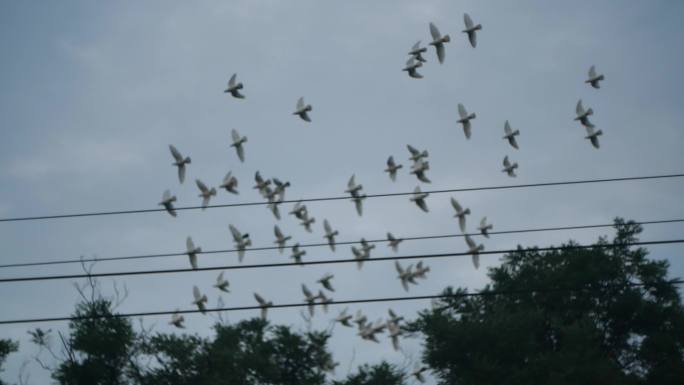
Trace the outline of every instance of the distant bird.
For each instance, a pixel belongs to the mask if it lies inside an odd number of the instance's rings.
[[[515,137],[516,136],[520,134],[520,131],[518,130],[513,131],[510,126],[510,125],[507,119],[505,122],[504,129],[505,134],[502,139],[507,139],[510,145],[516,149],[519,149],[518,144]]]
[[[480,232],[484,237],[489,238],[489,231],[493,229],[493,225],[491,224],[487,224],[487,216],[483,217],[478,228]]]
[[[274,228],[274,232],[276,239],[274,243],[278,245],[279,252],[282,254],[288,240],[292,239],[292,237],[290,236],[285,236],[277,225],[275,225]]]
[[[599,82],[604,80],[604,78],[605,78],[603,74],[599,75],[597,75],[596,70],[594,65],[592,65],[589,70],[588,73],[588,79],[584,82],[590,84],[593,88],[598,89],[600,89],[600,85]]]
[[[237,189],[238,185],[238,181],[236,177],[232,176],[232,172],[228,172],[224,178],[223,181],[219,187],[225,189],[227,192],[238,195],[239,193]]]
[[[216,196],[216,189],[212,187],[210,190],[201,180],[197,179],[196,180],[196,184],[200,191],[199,197],[203,198],[202,199],[202,209],[204,209],[209,205],[211,197]]]
[[[399,278],[402,285],[405,291],[409,291],[409,284],[411,279],[412,273],[412,265],[410,265],[405,269],[403,268],[399,262],[400,261],[395,261],[395,268],[398,274],[397,278]]]
[[[358,196],[360,192],[363,188],[363,185],[359,184],[356,184],[355,179],[355,175],[353,174],[350,178],[347,185],[347,189],[344,191],[354,196]]]
[[[516,177],[515,169],[519,167],[517,162],[511,163],[507,155],[504,159],[503,162],[503,167],[502,172],[506,172],[507,173],[509,177]]]
[[[399,338],[403,333],[401,329],[398,324],[391,322],[387,324],[388,332],[388,334],[392,342],[393,347],[396,352],[400,349],[399,342]]]
[[[331,283],[332,278],[334,278],[334,274],[327,273],[321,278],[317,281],[319,283],[326,289],[332,292],[334,292],[335,291]]]
[[[413,272],[413,276],[417,278],[426,279],[426,273],[430,271],[430,267],[428,266],[423,266],[423,262],[419,261],[416,265],[415,269],[416,269],[414,273]]]
[[[230,291],[228,290],[229,282],[225,279],[224,278],[224,272],[222,271],[217,277],[216,282],[213,287],[217,288],[221,291],[228,293]]]
[[[255,171],[255,185],[253,188],[258,190],[261,195],[265,197],[266,197],[266,190],[271,183],[271,180],[265,180],[261,175],[259,171]]]
[[[202,295],[199,290],[197,286],[193,286],[193,293],[194,301],[191,303],[196,305],[200,311],[204,314],[206,314],[206,304],[208,300],[206,295]]]
[[[585,128],[587,132],[587,136],[585,136],[585,139],[589,139],[594,147],[598,150],[600,146],[599,142],[598,137],[604,133],[600,129],[596,131],[594,131],[593,127],[585,126]]]
[[[463,234],[466,232],[466,216],[471,214],[470,208],[463,209],[456,199],[452,197],[450,200],[452,206],[457,213],[453,216],[459,218],[459,226]]]
[[[331,302],[332,304],[333,299],[326,296],[324,292],[320,289],[316,297],[319,299],[320,304],[322,304],[322,308],[325,314],[328,312],[328,306]]]
[[[416,162],[417,162],[423,158],[427,158],[428,156],[428,151],[426,150],[422,151],[422,152],[412,146],[407,144],[407,148],[411,155],[409,159],[410,160]]]
[[[476,31],[481,30],[483,25],[479,24],[475,25],[474,24],[470,16],[466,13],[464,13],[464,18],[465,28],[462,32],[467,34],[471,45],[474,49],[476,47],[477,43],[476,35]]]
[[[236,227],[231,224],[229,226],[236,248],[238,252],[239,262],[242,262],[245,253],[246,247],[251,246],[251,240],[248,233],[243,235]]]
[[[403,241],[403,239],[394,237],[392,233],[388,232],[387,235],[388,245],[395,253],[399,250],[398,249],[399,244]]]
[[[323,224],[325,234],[323,237],[328,240],[327,241],[332,251],[335,251],[335,236],[339,235],[339,231],[335,230],[333,230],[327,219],[324,219]]]
[[[273,306],[273,302],[264,300],[259,294],[255,292],[254,297],[258,303],[260,308],[261,308],[261,318],[265,320],[267,317],[267,312],[269,307]]]
[[[188,255],[189,259],[192,269],[196,269],[198,268],[197,259],[197,254],[202,252],[200,251],[202,251],[201,247],[196,247],[191,237],[189,235],[186,240],[186,254]]]
[[[241,99],[245,99],[245,96],[239,92],[239,90],[244,88],[243,83],[236,83],[236,75],[238,74],[233,74],[229,80],[228,85],[226,90],[224,90],[224,93],[230,93],[233,97]]]
[[[308,217],[308,211],[306,205],[305,205],[298,201],[299,202],[296,202],[293,208],[289,213],[290,215],[294,215],[297,219],[302,220]]]
[[[470,253],[472,257],[472,263],[477,270],[479,267],[479,256],[480,252],[484,250],[484,245],[480,244],[476,244],[472,238],[468,235],[466,235],[465,240],[468,247],[468,253]]]
[[[305,104],[304,99],[303,97],[300,97],[297,102],[295,112],[292,114],[296,115],[300,115],[299,116],[303,121],[311,122],[311,120],[308,114],[308,113],[312,111],[312,106],[309,104]]]
[[[435,47],[439,63],[442,64],[444,60],[445,56],[445,49],[444,44],[450,42],[450,37],[448,34],[443,36],[441,34],[437,27],[432,23],[428,26],[430,27],[430,31],[433,41],[429,43],[431,45]]]
[[[177,215],[176,211],[173,205],[173,201],[174,202],[177,200],[176,195],[172,196],[169,190],[165,190],[162,196],[162,199],[159,205],[163,206],[166,210],[172,217],[176,217]]]
[[[303,263],[301,257],[305,255],[306,254],[306,250],[304,250],[300,249],[300,245],[301,244],[297,243],[294,245],[293,244],[291,258],[295,260],[295,263],[299,264]]]
[[[337,322],[347,327],[353,327],[350,323],[353,317],[353,316],[349,314],[347,314],[347,308],[344,309],[344,310],[340,312],[338,316],[335,318],[335,322]]]
[[[582,103],[581,99],[577,101],[576,110],[576,116],[573,120],[578,121],[584,126],[593,128],[594,126],[588,119],[589,116],[593,115],[593,109],[589,108],[585,110]]]
[[[244,162],[245,155],[244,152],[244,145],[247,141],[247,136],[241,136],[236,129],[232,129],[231,133],[232,139],[232,143],[230,146],[235,148],[238,156],[241,162]]]
[[[421,159],[415,162],[412,166],[410,173],[416,176],[419,181],[426,183],[431,183],[430,179],[426,176],[425,172],[430,169],[429,162]]]
[[[388,310],[389,320],[387,320],[391,323],[397,324],[398,325],[400,321],[404,320],[404,317],[400,316],[398,316],[391,308],[389,309]]]
[[[400,164],[396,164],[393,158],[393,156],[390,156],[387,160],[387,167],[384,171],[388,173],[390,178],[393,182],[397,180],[396,179],[397,171],[403,167],[404,166]]]
[[[279,197],[276,200],[281,201],[285,200],[285,194],[286,188],[290,187],[290,185],[291,185],[289,181],[285,182],[280,181],[278,178],[272,178],[275,187],[274,190],[275,194]]]
[[[370,257],[370,251],[376,247],[374,244],[369,244],[369,243],[365,238],[361,238],[360,242],[363,252],[367,254],[367,257]]]
[[[314,311],[315,301],[317,297],[312,294],[305,284],[301,284],[302,291],[305,297],[305,301],[308,305],[308,310],[311,317],[315,316],[314,315]]]
[[[176,309],[174,313],[171,316],[171,321],[168,323],[178,328],[183,329],[185,328],[184,323],[184,317],[180,314],[178,313],[180,309]]]
[[[426,193],[422,192],[419,186],[416,186],[414,190],[413,194],[409,199],[413,202],[423,211],[427,213],[429,210],[425,201],[425,200],[429,195],[429,193]]]
[[[362,314],[361,310],[357,310],[357,312],[353,321],[355,323],[356,323],[360,330],[368,321],[366,316]]]
[[[414,370],[411,374],[411,376],[415,377],[420,383],[425,383],[426,381],[423,375],[424,372],[428,370],[428,367],[422,366],[420,366],[417,362]]]
[[[421,79],[424,77],[416,71],[419,68],[423,66],[422,62],[420,61],[414,60],[416,59],[412,57],[407,60],[407,61],[404,68],[403,67],[402,71],[407,71],[409,77],[417,79]]]
[[[420,40],[414,44],[408,54],[412,56],[418,61],[423,63],[426,62],[426,61],[422,55],[423,53],[427,52],[427,48],[426,47],[422,47],[421,49],[420,45],[421,41]]]
[[[356,246],[351,246],[351,250],[357,263],[357,268],[360,270],[362,267],[364,261],[370,258],[370,252],[376,245],[369,245],[366,240],[362,238],[361,241],[361,248],[357,248]]]
[[[178,174],[179,182],[182,183],[184,182],[186,170],[186,165],[191,164],[191,157],[183,157],[181,153],[177,150],[175,146],[169,144],[169,148],[174,159],[174,163],[171,163],[178,168]]]
[[[307,232],[312,233],[312,230],[311,225],[316,222],[314,217],[310,217],[307,215],[301,220],[300,224],[305,228]]]
[[[458,111],[460,118],[457,122],[463,125],[463,129],[466,137],[466,139],[470,139],[472,130],[471,120],[476,119],[476,114],[474,113],[469,114],[463,105],[464,104],[458,103]]]

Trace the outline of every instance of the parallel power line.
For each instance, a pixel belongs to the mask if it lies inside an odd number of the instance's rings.
[[[567,292],[592,292],[614,288],[641,287],[656,286],[652,283],[634,283],[628,282],[624,284],[608,285],[598,285],[579,287],[566,287],[496,290],[492,290],[470,293],[447,293],[432,295],[373,298],[330,301],[313,303],[313,306],[354,304],[365,303],[392,302],[416,300],[493,296]],[[0,320],[0,325],[31,323],[88,320],[111,318],[123,318],[180,314],[192,314],[202,312],[196,308],[183,310],[124,313],[106,315],[76,316],[33,318],[6,320]],[[256,310],[262,309],[257,305],[248,306],[226,307],[205,309],[204,313]],[[267,309],[275,309],[305,307],[312,306],[307,302],[302,303],[287,303],[270,305]],[[678,279],[667,281],[667,284],[674,285],[684,284],[684,280]]]
[[[426,193],[434,194],[478,191],[544,187],[555,186],[629,181],[663,179],[682,178],[684,174],[665,174],[659,175],[626,177],[578,180],[522,184],[473,187],[435,190],[423,191]],[[9,222],[43,220],[85,217],[117,215],[157,212],[164,211],[164,208],[156,208],[152,209],[144,209],[90,212],[80,213],[47,215],[0,218],[0,222]],[[348,196],[336,196],[332,197],[305,198],[294,200],[284,200],[279,203],[314,202],[323,201],[346,200],[351,198]],[[263,205],[267,205],[271,202],[263,201],[247,202],[226,204],[212,205],[207,206],[206,208],[216,208],[239,207]],[[372,194],[365,194],[366,198],[375,198],[397,196],[405,196],[414,195],[413,191],[407,192]],[[185,210],[193,210],[202,209],[202,206],[184,206],[175,208],[176,211]]]
[[[343,259],[318,260],[295,262],[218,266],[193,269],[139,270],[131,271],[54,275],[31,276],[4,278],[0,278],[0,283],[10,283],[34,281],[39,281],[106,277],[121,276],[148,275],[197,272],[223,270],[276,268],[296,266],[350,263],[363,263],[396,260],[427,259],[466,256],[473,255],[468,252],[452,253],[422,254],[413,255],[382,257],[359,260],[351,258]],[[648,241],[625,243],[612,243],[588,245],[571,245],[524,249],[520,248],[478,252],[480,255],[503,254],[530,251],[528,252],[554,251],[574,249],[583,249],[640,246],[663,244],[675,244],[684,243],[684,239],[669,239],[671,240]]]
[[[89,258],[67,259],[37,262],[24,262],[0,265],[0,269],[7,268],[69,264],[111,261],[145,259],[171,257],[186,256],[187,252],[177,252],[173,253],[160,253],[113,257],[98,258],[98,257]],[[489,231],[488,235],[497,235],[556,231],[585,229],[615,227],[614,223],[608,224],[599,224],[567,226],[532,228],[495,231]],[[405,237],[400,237],[404,241],[427,240],[463,237],[467,235],[472,236],[477,236],[481,233],[467,233],[465,234],[448,234]],[[684,219],[674,219],[658,220],[635,222],[628,222],[629,224],[640,225],[644,225],[678,223],[684,222]],[[227,249],[207,250],[195,254],[213,254],[234,253],[239,250],[234,249]],[[263,246],[250,248],[245,250],[246,252],[276,250],[279,246]],[[301,244],[299,248],[328,247],[327,242],[319,243]],[[352,245],[360,243],[358,241],[342,241],[334,243],[337,246]],[[366,241],[369,243],[383,243],[390,242],[386,239],[372,239]]]

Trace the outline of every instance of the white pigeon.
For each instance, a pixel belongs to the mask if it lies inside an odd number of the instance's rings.
[[[428,370],[428,367],[422,366],[420,366],[417,362],[414,370],[411,374],[411,376],[415,377],[420,383],[425,383],[426,379],[424,378],[423,373]]]
[[[423,211],[427,213],[429,210],[425,201],[425,200],[429,195],[429,193],[426,193],[422,192],[419,186],[416,186],[414,190],[413,195],[409,199],[413,202]]]
[[[480,252],[484,250],[484,245],[482,244],[477,245],[469,235],[465,235],[465,240],[468,247],[468,252],[472,257],[472,263],[477,270],[479,267],[479,256]]]
[[[489,238],[489,231],[493,229],[493,225],[491,224],[487,224],[487,216],[483,217],[478,228],[480,232],[484,237]]]
[[[163,193],[161,203],[160,201],[159,205],[163,206],[168,213],[173,217],[176,217],[177,215],[176,211],[173,205],[173,201],[174,202],[177,200],[176,195],[172,196],[169,190],[165,190]]]
[[[444,44],[450,42],[450,37],[448,34],[443,36],[441,34],[437,27],[432,23],[429,24],[430,31],[433,41],[429,43],[431,45],[435,47],[439,63],[442,64],[445,58],[445,49]]]
[[[469,114],[463,105],[464,104],[458,103],[458,111],[460,118],[457,122],[463,125],[463,129],[466,137],[466,139],[470,139],[472,130],[472,125],[470,121],[476,118],[476,114],[474,113]]]
[[[312,111],[312,106],[309,104],[305,104],[304,98],[300,97],[297,102],[295,112],[292,114],[296,115],[300,115],[298,116],[303,120],[307,122],[311,122],[311,120],[308,114],[308,113]]]
[[[243,83],[236,83],[236,78],[237,74],[233,74],[229,80],[228,85],[226,90],[224,90],[224,93],[230,93],[233,97],[241,99],[245,99],[245,96],[239,92],[239,90],[244,88]]]
[[[404,240],[400,238],[396,238],[392,233],[388,232],[387,235],[388,245],[395,253],[399,250],[398,249],[399,244]]]
[[[275,225],[274,228],[274,232],[276,239],[274,243],[278,245],[279,252],[282,254],[288,240],[292,239],[292,237],[290,236],[285,236],[277,225]]]
[[[323,237],[328,240],[327,241],[332,251],[335,251],[335,236],[339,235],[339,231],[337,230],[333,230],[327,219],[324,219],[323,224],[325,234]]]
[[[347,308],[346,308],[338,314],[339,315],[335,318],[335,322],[337,322],[347,327],[352,327],[354,326],[350,323],[353,317],[352,315],[347,313]]]
[[[319,283],[326,289],[332,292],[334,292],[335,291],[331,283],[332,278],[334,278],[334,274],[327,273],[321,278],[317,281]]]
[[[422,151],[422,152],[412,146],[408,144],[407,143],[407,148],[411,155],[409,159],[410,160],[416,162],[417,162],[423,158],[427,158],[428,156],[428,151],[426,150]]]
[[[518,163],[516,162],[511,163],[507,155],[506,155],[503,161],[503,167],[502,172],[506,172],[507,173],[509,177],[516,177],[515,169],[518,168]]]
[[[178,176],[180,183],[184,182],[186,170],[186,165],[191,164],[191,157],[183,157],[181,153],[177,150],[175,146],[169,145],[170,150],[174,159],[174,163],[171,164],[178,168]]]
[[[295,260],[295,263],[301,264],[302,262],[301,257],[305,255],[306,254],[306,250],[304,250],[300,249],[300,245],[301,244],[297,243],[292,247],[292,253],[291,258]]]
[[[412,265],[410,265],[405,269],[403,268],[399,262],[400,261],[395,261],[395,268],[398,274],[398,276],[397,276],[400,280],[403,287],[405,291],[409,291],[409,284],[411,279],[412,271]]]
[[[590,140],[592,145],[598,150],[600,146],[599,142],[598,137],[604,133],[600,129],[596,131],[594,131],[593,127],[585,126],[585,128],[587,132],[587,136],[585,136],[585,139],[589,139]]]
[[[251,239],[249,238],[249,234],[242,234],[236,227],[231,224],[229,227],[238,253],[239,261],[242,262],[245,254],[246,247],[251,246]]]
[[[267,317],[267,311],[269,307],[273,306],[273,302],[264,300],[259,294],[255,292],[254,297],[258,303],[261,310],[261,318],[265,320]]]
[[[419,73],[417,71],[418,68],[422,67],[422,62],[420,61],[414,60],[416,59],[412,57],[407,60],[405,67],[401,70],[403,71],[407,71],[410,78],[421,79],[424,77]]]
[[[176,309],[174,313],[171,316],[171,320],[169,324],[174,326],[177,328],[183,329],[185,328],[184,323],[184,317],[180,314],[178,313],[180,309]]]
[[[307,232],[312,233],[312,230],[311,225],[316,222],[314,217],[310,217],[307,215],[301,220],[300,224],[305,228]]]
[[[470,214],[471,212],[469,208],[463,209],[462,207],[455,198],[451,197],[451,204],[454,209],[457,213],[453,217],[458,217],[459,221],[459,227],[464,234],[466,230],[466,216]]]
[[[393,182],[397,180],[396,179],[397,171],[403,167],[404,166],[400,164],[396,164],[393,158],[393,156],[390,156],[387,160],[387,167],[384,171],[388,173],[390,178]]]
[[[244,162],[245,155],[244,152],[244,145],[247,141],[247,136],[240,136],[237,130],[233,129],[231,131],[232,140],[232,144],[230,146],[235,148],[238,156],[241,162]]]
[[[238,195],[239,193],[237,189],[238,185],[238,181],[236,177],[232,176],[232,172],[228,172],[224,178],[220,186],[218,187],[225,189],[227,192]]]
[[[593,65],[589,68],[588,75],[588,79],[584,82],[590,84],[593,88],[598,89],[600,89],[600,85],[599,82],[604,80],[604,78],[605,78],[603,74],[599,75],[596,72],[595,66]]]
[[[186,254],[188,255],[189,259],[192,269],[196,269],[198,268],[197,259],[197,254],[202,252],[200,251],[202,251],[201,247],[196,247],[191,237],[189,235],[186,240]]]
[[[193,294],[194,300],[192,304],[196,305],[200,311],[204,314],[206,314],[206,304],[208,300],[206,295],[202,295],[199,290],[197,286],[193,286]]]
[[[315,301],[317,297],[312,294],[306,286],[307,285],[303,284],[301,285],[302,291],[305,297],[305,302],[309,305],[307,305],[310,316],[313,317],[314,315]]]
[[[581,99],[577,101],[576,110],[576,116],[574,120],[579,122],[586,127],[590,127],[593,128],[594,126],[588,119],[589,116],[593,115],[593,109],[589,108],[585,110],[582,103]]]
[[[472,20],[470,16],[466,13],[464,13],[464,18],[465,28],[462,32],[467,34],[471,45],[474,49],[477,46],[476,31],[481,30],[483,25],[479,24],[475,25]]]
[[[426,61],[422,55],[423,53],[427,52],[427,48],[425,47],[420,47],[420,45],[421,41],[419,39],[412,47],[408,54],[412,56],[418,61],[423,63],[426,62]]]
[[[202,199],[202,209],[204,209],[209,205],[211,197],[216,196],[216,189],[212,187],[210,190],[201,180],[197,179],[196,180],[196,184],[200,191],[199,197],[203,198]]]
[[[425,172],[430,169],[429,162],[421,159],[418,159],[412,166],[410,173],[416,176],[419,181],[426,183],[431,183],[430,179],[426,176]]]
[[[516,149],[519,149],[517,141],[515,137],[516,136],[520,134],[520,131],[516,129],[515,131],[512,130],[508,121],[508,120],[505,121],[504,130],[505,134],[502,139],[507,139],[510,145]]]
[[[228,290],[229,282],[225,279],[224,278],[224,272],[222,271],[217,277],[216,282],[213,287],[217,288],[221,291],[228,293],[230,291]]]

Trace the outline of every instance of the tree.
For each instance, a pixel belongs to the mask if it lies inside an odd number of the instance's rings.
[[[374,366],[364,365],[360,366],[357,374],[350,375],[343,381],[337,381],[333,382],[333,385],[403,385],[405,376],[403,372],[398,369],[394,366],[385,362],[383,362]]]
[[[8,339],[0,339],[0,372],[2,372],[2,367],[8,355],[13,352],[17,351],[18,347],[18,344]],[[0,385],[4,384],[0,378]]]
[[[589,249],[572,248],[572,241],[561,250],[541,252],[534,248],[522,249],[503,257],[503,265],[489,270],[490,282],[481,293],[509,292],[505,295],[457,296],[441,300],[442,307],[423,312],[412,327],[425,335],[424,359],[442,384],[681,384],[684,377],[684,312],[677,287],[667,280],[668,262],[648,260],[646,250],[627,246],[636,241],[641,228],[632,222],[625,222],[619,218],[615,220],[616,235],[612,242],[617,246],[603,247],[609,242],[601,237],[596,246]],[[466,290],[448,288],[446,294],[465,294]],[[535,292],[520,293],[530,289],[541,289]]]

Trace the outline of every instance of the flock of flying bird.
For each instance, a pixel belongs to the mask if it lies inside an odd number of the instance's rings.
[[[365,340],[379,342],[377,335],[386,331],[395,350],[399,350],[399,338],[403,333],[401,323],[404,317],[397,316],[390,308],[388,319],[371,322],[359,310],[354,317],[344,309],[333,321],[347,327],[357,327],[359,336]],[[285,199],[286,189],[291,185],[276,178],[264,179],[257,170],[254,187],[267,202],[267,206],[277,220],[281,219],[279,207]],[[319,304],[327,314],[327,305],[333,300],[326,293],[335,292],[332,282],[334,274],[326,274],[315,282],[322,287],[315,293],[303,283],[301,287],[310,316],[314,317],[314,307]],[[485,245],[476,243],[467,232],[466,219],[471,213],[469,208],[465,208],[452,196],[450,200],[475,268],[479,268],[479,255]],[[396,275],[404,290],[408,291],[411,284],[417,284],[419,279],[425,279],[430,267],[420,262],[405,267],[395,260]],[[432,183],[426,174],[430,168],[427,151],[407,145],[412,164],[409,173],[423,183]],[[603,134],[588,119],[594,113],[591,108],[585,109],[579,99],[576,108],[576,121],[586,128],[587,137],[595,148],[599,148],[598,136]],[[301,263],[306,251],[298,243],[288,246],[293,236],[285,235],[279,226],[274,225],[275,244],[281,254],[289,247],[294,263]],[[422,56],[429,49],[420,46],[419,41],[412,46],[404,69],[411,78],[423,78],[416,70],[428,61]],[[348,181],[346,190],[359,216],[363,216],[363,203],[367,196],[363,192],[363,185],[356,182],[354,174]],[[433,40],[428,44],[434,46],[438,62],[443,64],[445,57],[445,44],[451,41],[450,35],[442,35],[434,24],[430,23],[429,28]],[[252,244],[249,234],[243,233],[231,223],[229,227],[240,262],[242,262],[245,252]],[[359,270],[370,257],[375,245],[362,238],[358,244],[350,247]],[[313,232],[312,225],[317,221],[309,212],[305,204],[297,202],[288,214],[293,215],[308,232]],[[169,145],[174,160],[173,165],[177,168],[179,183],[184,183],[187,168],[191,163],[191,157],[184,157],[176,147]],[[472,121],[477,118],[475,113],[469,113],[463,104],[458,104],[458,123],[462,125],[466,139],[470,139],[472,134]],[[231,133],[232,142],[229,147],[234,148],[240,162],[244,162],[247,138],[234,129]],[[477,47],[477,32],[483,29],[481,24],[475,24],[468,14],[464,14],[465,32],[472,47]],[[212,197],[217,196],[217,190],[196,178],[203,209],[208,206]],[[224,92],[238,99],[244,99],[244,85],[233,74]],[[186,250],[192,269],[198,269],[198,256],[202,251],[189,236],[186,240]],[[312,106],[301,97],[297,101],[294,113],[304,121],[311,122]],[[424,212],[429,212],[427,201],[429,193],[423,192],[418,185],[409,200]],[[328,220],[323,219],[324,238],[332,251],[336,251],[336,237],[340,233],[333,228]],[[232,194],[238,195],[238,179],[229,171],[218,187]],[[517,138],[521,131],[512,129],[509,121],[504,121],[504,138],[515,150],[519,149]],[[387,160],[385,170],[391,181],[395,182],[398,172],[404,167],[391,156]],[[166,189],[160,203],[173,218],[177,215],[174,205],[176,198]],[[192,302],[202,313],[206,312],[207,297],[194,285]],[[266,319],[268,308],[274,304],[255,292],[254,297],[261,311],[261,317]],[[597,89],[604,76],[598,74],[592,65],[586,83]],[[515,177],[518,164],[510,161],[506,154],[503,161],[503,170],[509,177]],[[483,216],[476,230],[487,239],[493,226]],[[221,271],[213,287],[222,292],[228,292],[229,284]],[[386,243],[396,253],[402,240],[388,232]],[[170,323],[179,328],[184,328],[184,317],[175,312]],[[421,382],[425,382],[422,374],[427,368],[418,365],[412,375]]]

